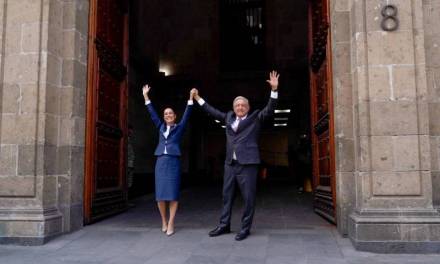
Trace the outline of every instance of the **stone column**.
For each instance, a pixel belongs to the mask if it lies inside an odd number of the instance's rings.
[[[440,20],[440,1],[430,0],[432,1],[424,1],[424,17],[426,61],[427,70],[428,90],[429,117],[431,149],[431,166],[433,182],[433,196],[434,206],[440,211],[440,27],[437,25]]]
[[[57,235],[82,226],[82,203],[84,116],[86,77],[86,70],[87,1],[35,0],[0,0],[1,57],[0,76],[1,89],[0,100],[1,104],[0,127],[0,243],[40,244]],[[80,19],[83,26],[77,26]],[[76,29],[82,28],[82,34]]]
[[[69,232],[83,227],[84,163],[85,144],[86,102],[87,78],[88,28],[89,0],[65,0],[61,2],[63,6],[62,12],[63,22],[61,32],[56,34],[62,34],[62,53],[59,59],[62,61],[61,84],[59,91],[60,103],[59,115],[60,131],[58,145],[65,150],[67,167],[58,178],[60,188],[64,187],[63,192],[59,192],[58,201],[58,205],[63,215],[64,223],[64,227],[63,232]]]
[[[433,208],[429,131],[429,118],[426,73],[422,0],[360,0],[351,2],[352,73],[354,105],[356,166],[355,180],[356,202],[355,210],[350,216],[348,229],[350,237],[357,249],[380,252],[440,252],[440,214]],[[397,31],[387,32],[381,29],[380,24],[382,19],[381,10],[385,4],[394,4],[397,8],[400,25]]]
[[[353,100],[351,76],[350,45],[351,45],[350,24],[350,0],[338,0],[336,1],[331,1],[331,42],[332,49],[333,87],[335,143],[336,183],[337,225],[339,232],[345,235],[347,234],[348,216],[354,207],[355,194],[354,185],[354,162],[355,158],[354,145],[353,112]]]

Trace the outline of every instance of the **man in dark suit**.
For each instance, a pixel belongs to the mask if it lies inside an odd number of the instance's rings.
[[[200,97],[196,88],[192,90],[194,97],[201,106],[204,111],[226,124],[226,155],[223,188],[223,206],[219,225],[208,234],[212,237],[222,235],[230,232],[231,213],[235,188],[235,183],[237,182],[243,198],[245,206],[242,218],[242,224],[240,232],[234,237],[238,241],[245,239],[249,236],[255,209],[256,186],[258,169],[258,165],[260,162],[260,157],[258,145],[258,140],[262,122],[273,114],[276,104],[278,96],[278,82],[279,74],[273,70],[268,81],[271,87],[271,96],[267,105],[261,110],[256,110],[249,115],[250,106],[247,99],[241,96],[236,97],[233,102],[233,110],[226,113],[220,111],[211,106]]]

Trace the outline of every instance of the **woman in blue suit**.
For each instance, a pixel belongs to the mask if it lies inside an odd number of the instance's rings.
[[[155,169],[155,189],[156,199],[162,220],[162,230],[169,236],[174,234],[174,221],[178,206],[181,168],[180,163],[180,159],[181,153],[179,145],[191,112],[193,104],[193,93],[190,93],[190,97],[181,121],[176,124],[176,115],[171,107],[164,110],[163,121],[158,116],[148,96],[150,89],[149,85],[143,86],[143,93],[144,99],[152,120],[154,124],[159,131],[159,142],[154,154],[157,158]],[[167,201],[169,204],[169,218],[167,222],[166,213]]]

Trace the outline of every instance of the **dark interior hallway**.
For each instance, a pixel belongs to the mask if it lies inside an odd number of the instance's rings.
[[[289,181],[301,186],[305,177],[311,179],[310,133],[309,78],[307,59],[307,1],[292,2],[287,0],[280,0],[275,4],[270,1],[258,0],[245,1],[217,0],[176,1],[168,3],[152,0],[148,1],[132,1],[130,9],[129,107],[128,122],[134,127],[135,173],[133,187],[128,191],[131,198],[153,192],[153,174],[155,159],[152,154],[157,142],[157,134],[146,111],[141,93],[141,87],[147,83],[152,86],[151,99],[157,111],[161,114],[163,109],[170,106],[176,111],[178,118],[182,115],[189,92],[192,87],[198,88],[202,97],[212,105],[223,111],[231,110],[233,99],[240,94],[250,100],[251,111],[263,108],[269,99],[270,89],[267,84],[269,70],[276,69],[281,75],[279,104],[272,119],[267,121],[260,136],[261,170],[267,171],[268,179],[284,177]],[[221,183],[225,152],[225,136],[222,124],[207,116],[196,105],[181,145],[182,153],[182,178],[184,190],[200,184]]]
[[[128,41],[120,43],[127,55],[127,76],[128,94],[123,98],[124,106],[119,116],[124,116],[121,127],[132,127],[133,134],[119,146],[106,137],[121,137],[121,130],[113,128],[103,121],[99,124],[102,141],[96,145],[100,147],[95,154],[99,163],[94,171],[92,161],[88,167],[90,175],[86,189],[91,191],[84,203],[91,220],[98,220],[124,209],[128,200],[154,192],[154,171],[156,158],[153,153],[158,141],[158,133],[150,119],[140,88],[147,84],[152,87],[149,97],[160,117],[166,107],[172,107],[179,121],[183,113],[191,88],[197,88],[202,98],[223,112],[231,111],[233,99],[237,96],[248,97],[250,105],[250,115],[254,110],[264,108],[269,99],[270,89],[266,81],[271,70],[275,70],[280,73],[279,92],[276,109],[262,126],[258,145],[261,158],[260,177],[269,180],[283,180],[293,184],[290,191],[307,186],[309,193],[315,187],[323,187],[319,196],[326,199],[319,208],[329,208],[333,217],[327,218],[334,222],[334,204],[330,184],[334,182],[330,169],[333,163],[330,159],[329,133],[323,133],[330,126],[320,126],[322,136],[319,143],[313,142],[313,148],[323,150],[324,154],[312,158],[312,141],[315,137],[317,126],[311,122],[316,115],[311,108],[326,109],[326,102],[317,102],[311,93],[308,44],[310,37],[309,13],[312,9],[309,1],[225,0],[179,0],[171,2],[134,0],[128,2],[125,24],[127,28]],[[225,125],[205,114],[197,105],[192,113],[180,145],[181,157],[182,186],[185,191],[193,190],[204,184],[221,183],[226,150]],[[126,146],[131,146],[133,161],[128,174],[122,166],[114,166],[125,161]],[[312,160],[315,172],[317,166],[321,167],[326,186],[320,186],[312,178]],[[104,88],[99,91],[111,110],[111,97]],[[115,163],[111,151],[120,153],[120,159]],[[277,223],[284,226],[283,216],[279,216]],[[118,116],[102,110],[103,116]],[[312,203],[304,203],[305,207],[312,209]],[[327,93],[320,90],[323,99]],[[104,79],[102,87],[107,87]],[[268,203],[267,208],[274,204]]]

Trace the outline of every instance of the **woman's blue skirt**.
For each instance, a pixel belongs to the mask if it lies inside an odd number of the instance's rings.
[[[180,157],[176,156],[166,155],[162,155],[157,158],[155,169],[155,191],[156,201],[178,201],[180,193],[180,182],[181,170]]]

